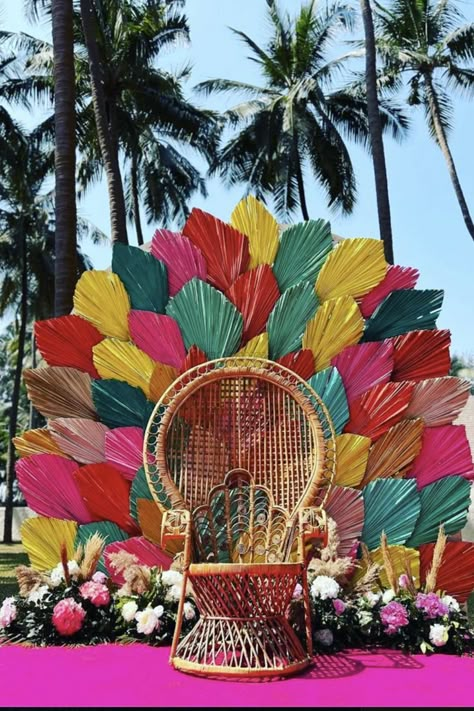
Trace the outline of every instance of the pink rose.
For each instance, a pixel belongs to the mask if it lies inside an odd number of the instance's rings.
[[[110,602],[110,593],[106,585],[98,582],[90,581],[80,585],[79,591],[82,597],[91,601],[96,607],[105,606]]]
[[[390,635],[397,633],[400,628],[409,624],[408,613],[405,607],[400,603],[393,601],[381,608],[380,613],[380,617],[382,622],[385,627],[385,632]]]
[[[98,571],[94,573],[91,580],[97,583],[105,584],[107,580],[107,576],[102,572]]]
[[[300,585],[302,584],[297,583],[295,586],[293,593],[293,599],[300,599],[303,593],[303,587]]]
[[[53,625],[61,636],[72,636],[81,629],[83,621],[86,615],[85,611],[81,604],[76,602],[74,599],[69,597],[62,600],[54,606],[52,619]]]
[[[401,574],[398,581],[400,587],[404,589],[408,588],[408,586],[410,582],[407,574]]]
[[[17,615],[17,610],[14,597],[5,598],[0,608],[0,627],[4,628],[11,624],[16,619]]]
[[[336,615],[339,616],[345,611],[346,607],[345,603],[342,600],[338,599],[334,599],[333,601],[333,605]]]
[[[418,593],[416,598],[415,605],[417,608],[422,610],[425,614],[426,618],[433,619],[439,616],[444,616],[449,614],[449,609],[447,605],[443,603],[435,593],[432,592],[427,594],[423,593]]]

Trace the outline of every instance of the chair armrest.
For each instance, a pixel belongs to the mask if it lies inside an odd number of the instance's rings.
[[[174,541],[181,543],[180,548],[184,556],[183,567],[187,568],[190,562],[191,538],[191,520],[189,511],[180,509],[178,510],[169,510],[164,513],[161,526],[161,545],[165,550],[167,542]]]
[[[319,543],[320,547],[326,547],[328,540],[328,536],[327,517],[324,509],[316,507],[305,507],[299,511],[299,533],[304,548],[307,543]]]

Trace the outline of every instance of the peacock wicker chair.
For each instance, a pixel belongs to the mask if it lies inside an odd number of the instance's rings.
[[[310,550],[326,541],[326,522],[324,506],[335,472],[335,434],[328,411],[314,390],[297,374],[274,362],[260,358],[236,357],[218,359],[195,367],[177,379],[158,402],[147,426],[144,449],[145,470],[153,497],[163,513],[161,539],[163,547],[181,542],[184,581],[170,661],[177,669],[194,674],[221,677],[269,678],[286,676],[305,668],[312,660],[310,608],[305,561]],[[300,642],[287,620],[286,613],[298,580],[303,582],[306,635],[306,646]],[[201,617],[189,634],[181,640],[185,591],[190,583]]]

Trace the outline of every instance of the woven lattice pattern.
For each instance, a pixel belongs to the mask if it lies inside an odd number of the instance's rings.
[[[312,504],[317,493],[331,482],[334,474],[334,434],[326,409],[314,391],[302,379],[282,366],[261,359],[233,358],[207,363],[185,374],[167,391],[158,404],[148,426],[146,444],[148,460],[147,474],[153,495],[161,507],[186,508],[191,510],[207,502],[210,491],[223,481],[226,472],[235,468],[244,468],[250,472],[257,485],[263,485],[271,491],[276,505],[292,513],[301,505]]]

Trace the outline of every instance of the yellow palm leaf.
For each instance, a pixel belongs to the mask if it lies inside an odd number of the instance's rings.
[[[249,240],[250,258],[249,270],[261,264],[273,264],[279,245],[279,232],[277,222],[262,203],[251,195],[239,202],[232,213],[230,222],[233,227],[247,236]]]
[[[125,340],[129,339],[128,314],[130,310],[130,301],[126,290],[120,278],[115,274],[108,271],[92,270],[83,273],[77,284],[74,296],[74,313],[84,317],[95,326],[104,335]]]
[[[149,399],[156,403],[161,397],[165,391],[174,381],[178,376],[178,370],[171,366],[160,363],[156,363],[152,373],[149,385]]]
[[[33,517],[25,520],[21,527],[21,535],[22,543],[29,557],[31,566],[40,571],[50,570],[60,562],[60,552],[61,544],[66,543],[68,559],[72,559],[74,552],[74,546],[77,530],[77,522],[45,517]]]
[[[341,434],[336,437],[336,471],[335,484],[340,486],[351,487],[357,487],[363,478],[365,473],[371,444],[370,438],[359,435],[351,434]]]
[[[342,240],[330,253],[318,276],[316,283],[316,292],[320,300],[324,301],[342,296],[349,295],[355,298],[361,297],[373,289],[385,276],[388,265],[385,260],[382,241],[374,239],[360,238]]]
[[[150,382],[156,363],[145,353],[132,343],[109,339],[105,339],[93,348],[93,362],[100,376],[105,379],[110,378],[125,382],[132,386],[141,388],[148,398],[150,387]]]
[[[245,346],[238,351],[236,355],[240,357],[241,356],[261,358],[267,359],[269,354],[268,339],[268,332],[261,333],[248,341]]]
[[[420,583],[420,559],[418,550],[401,546],[388,546],[388,549],[396,578],[405,573],[406,571],[405,558],[408,563],[408,566],[412,576],[416,579],[416,584]],[[382,550],[379,548],[370,552],[371,559],[376,563],[383,566],[383,561]],[[383,567],[379,576],[384,587],[391,587]]]
[[[24,432],[21,436],[14,437],[13,442],[17,452],[20,457],[43,453],[47,453],[59,455],[67,458],[67,455],[64,454],[57,443],[53,438],[50,431],[46,429],[35,429]]]
[[[310,349],[313,353],[316,372],[330,366],[331,359],[346,347],[358,343],[362,335],[364,327],[364,320],[354,299],[350,296],[344,296],[326,301],[319,307],[314,317],[307,323],[301,347]]]

